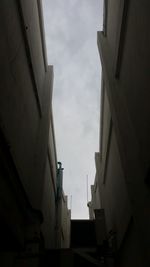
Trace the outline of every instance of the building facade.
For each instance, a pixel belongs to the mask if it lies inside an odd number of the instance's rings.
[[[91,201],[87,204],[89,211],[89,216],[90,220],[94,220],[95,218],[95,210],[99,210],[101,208],[101,204],[99,190],[99,155],[100,155],[99,153],[95,153],[95,161],[96,173],[95,178],[94,185],[91,185]]]
[[[106,223],[107,237],[113,245],[113,247],[116,252],[116,266],[149,266],[150,262],[150,207],[149,180],[150,144],[149,140],[150,124],[150,107],[149,103],[150,95],[149,86],[150,80],[148,72],[150,68],[150,54],[149,16],[148,11],[150,7],[150,3],[146,0],[141,2],[131,1],[108,0],[104,2],[104,18],[103,31],[98,33],[98,45],[102,66],[102,86],[101,109],[100,147],[99,168],[99,189],[101,201],[101,206],[104,210]]]
[[[61,216],[67,216],[67,205],[64,214],[58,214],[58,209],[59,201],[62,201],[62,195],[58,201],[58,173],[57,156],[55,142],[52,108],[53,74],[53,66],[48,66],[45,45],[45,40],[43,23],[42,6],[40,0],[32,1],[13,0],[9,1],[2,0],[0,4],[0,18],[1,22],[0,29],[1,40],[0,45],[0,130],[0,202],[0,234],[1,235],[0,246],[2,250],[7,251],[24,249],[34,243],[41,245],[47,249],[56,248],[57,239],[56,223]],[[68,217],[63,219],[68,223]],[[67,238],[70,233],[66,231]],[[6,262],[3,266],[7,266]]]

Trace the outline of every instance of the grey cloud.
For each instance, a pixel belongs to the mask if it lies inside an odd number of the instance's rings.
[[[88,211],[86,207],[86,175],[89,174],[89,184],[93,182],[95,174],[94,152],[98,150],[99,134],[99,108],[101,75],[100,72],[100,62],[97,47],[97,30],[100,30],[102,22],[102,1],[96,0],[69,0],[43,0],[46,35],[46,42],[48,53],[48,59],[49,63],[54,65],[54,82],[53,103],[57,149],[58,159],[63,162],[64,169],[64,189],[66,194],[73,196],[72,205],[72,218],[83,218],[88,216]]]

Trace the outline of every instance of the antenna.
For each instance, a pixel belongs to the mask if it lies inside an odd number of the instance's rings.
[[[87,204],[88,202],[88,175],[86,176],[87,180],[86,178],[87,188]]]

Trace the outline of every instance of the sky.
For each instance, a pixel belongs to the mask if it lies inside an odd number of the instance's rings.
[[[94,183],[95,173],[95,166],[94,153],[99,150],[100,91],[101,79],[101,69],[99,55],[97,45],[97,31],[102,30],[103,6],[103,0],[42,0],[43,6],[46,42],[48,61],[49,64],[54,66],[53,110],[56,141],[57,159],[62,162],[64,169],[64,174],[63,183],[64,191],[68,196],[68,206],[71,208],[72,218],[76,219],[88,218],[87,199],[87,179],[88,181],[88,200],[90,200],[90,185]]]

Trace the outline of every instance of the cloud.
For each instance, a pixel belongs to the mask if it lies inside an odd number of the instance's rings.
[[[58,160],[63,162],[64,169],[64,191],[68,196],[72,195],[72,218],[88,218],[88,211],[86,207],[86,175],[89,174],[89,183],[93,183],[95,174],[94,152],[98,150],[99,144],[99,129],[100,93],[101,75],[100,62],[97,47],[97,30],[100,30],[102,23],[102,1],[96,0],[72,0],[68,1],[64,0],[43,0],[44,15],[46,36],[46,41],[48,58],[49,64],[54,64],[54,86],[53,101],[54,119],[56,138]]]

